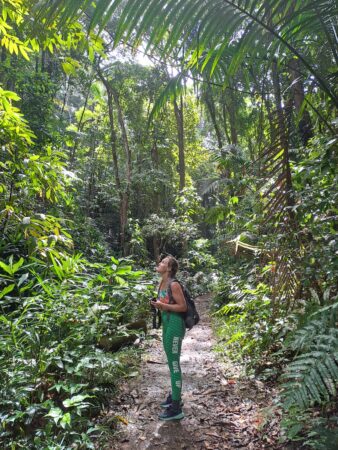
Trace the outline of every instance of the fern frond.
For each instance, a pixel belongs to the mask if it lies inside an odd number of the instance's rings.
[[[235,312],[238,312],[238,310],[243,310],[244,308],[243,304],[239,303],[229,303],[225,305],[216,312],[217,315],[226,315],[231,314]]]
[[[287,380],[283,385],[284,392],[283,394],[284,402],[287,407],[296,404],[300,405],[304,409],[316,403],[321,404],[326,403],[337,394],[338,374],[338,353],[336,350],[338,347],[338,341],[337,330],[331,328],[326,335],[314,335],[312,339],[311,349],[309,352],[298,355],[287,367],[282,379]],[[308,332],[311,327],[306,327]]]
[[[328,377],[327,376],[328,371],[328,367],[323,364],[322,362],[318,362],[317,369],[326,385],[329,392],[332,396],[336,396],[336,387],[334,383],[332,383],[332,379],[334,379],[338,380],[338,377],[334,375],[332,378]]]
[[[334,363],[331,359],[328,359],[326,362],[325,360],[325,364],[332,377],[332,379],[338,380],[338,355],[336,352],[335,361]]]
[[[317,345],[320,350],[323,343],[325,347],[331,344],[333,348],[338,348],[338,329],[335,328],[336,317],[338,309],[338,302],[335,303],[321,308],[309,316],[310,321],[292,336],[292,340],[288,345],[292,350],[297,351],[307,350],[313,347],[313,345]],[[324,335],[323,330],[328,330]]]

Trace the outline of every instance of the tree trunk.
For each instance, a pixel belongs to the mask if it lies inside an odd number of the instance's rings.
[[[175,97],[174,104],[174,110],[176,119],[178,136],[179,160],[179,176],[180,180],[179,185],[179,189],[182,190],[185,188],[185,164],[184,141],[184,128],[183,105],[183,99],[181,94],[180,99],[180,106],[179,106]]]
[[[227,139],[227,142],[230,143],[231,141],[230,133],[229,133],[228,129],[227,112],[227,108],[224,96],[224,94],[222,94],[222,110],[223,120],[223,124],[225,135]]]
[[[229,115],[230,130],[231,144],[236,145],[238,142],[238,136],[236,122],[237,122],[236,111],[236,101],[233,90],[229,88],[229,100],[226,104]]]
[[[107,95],[108,111],[110,127],[110,140],[113,162],[115,181],[116,186],[119,197],[120,203],[120,215],[119,213],[120,221],[120,244],[122,247],[122,242],[124,242],[125,218],[123,213],[124,211],[124,201],[119,171],[117,152],[117,139],[115,127],[114,113],[113,102],[113,95],[110,84],[103,76],[99,69],[98,74],[106,89]]]
[[[303,82],[302,82],[299,64],[299,60],[294,58],[290,60],[289,65],[290,76],[292,84],[293,102],[297,113],[300,117],[299,118],[298,129],[303,145],[307,145],[309,139],[313,137],[313,130],[310,115],[306,108],[302,110],[305,98]]]
[[[282,169],[284,173],[286,196],[286,204],[289,208],[288,207],[288,212],[291,219],[294,220],[294,215],[292,211],[292,206],[294,206],[293,190],[290,166],[289,155],[289,149],[287,132],[285,123],[285,119],[283,111],[282,102],[281,92],[280,87],[280,82],[278,69],[276,61],[272,61],[272,76],[276,111],[277,115],[278,131],[280,146],[283,151],[283,165]]]
[[[128,215],[130,195],[131,177],[132,168],[131,165],[131,152],[125,123],[121,106],[120,104],[118,92],[112,88],[112,93],[117,110],[118,114],[118,119],[122,135],[123,144],[125,152],[126,160],[126,186],[123,191],[122,198],[120,213],[121,228],[120,232],[121,238],[121,245],[124,257],[127,253],[127,249],[126,232],[128,221]]]
[[[277,141],[278,135],[277,128],[273,117],[272,108],[272,104],[269,98],[265,96],[264,101],[263,99],[267,112],[267,116],[269,124],[270,134],[270,138],[271,142],[274,142],[276,139]]]
[[[156,132],[154,128],[153,137],[153,143],[151,151],[151,157],[153,166],[155,170],[158,170],[159,166],[159,156],[156,137]],[[156,232],[153,236],[153,247],[154,257],[155,261],[159,262],[160,251],[159,238]],[[159,190],[158,190],[153,193],[153,210],[155,213],[159,213],[160,209],[160,194]]]
[[[86,215],[91,218],[93,213],[92,202],[95,192],[95,181],[96,181],[95,177],[96,163],[95,158],[96,140],[91,137],[90,140],[90,162],[91,160],[90,169],[90,173],[88,181],[88,188],[86,202]]]
[[[83,125],[83,120],[86,109],[87,109],[90,92],[93,80],[93,78],[91,78],[88,84],[88,86],[86,94],[85,101],[81,115],[79,121],[78,120],[77,131],[78,133],[82,131]],[[76,140],[73,146],[70,151],[69,162],[70,160],[70,167],[72,167],[75,161],[77,149],[78,148],[79,140]],[[64,97],[64,101],[62,109],[61,116],[62,116],[67,99],[68,95],[68,87],[69,83],[67,83],[67,89]]]
[[[41,53],[41,72],[45,72],[46,66],[46,50],[42,50]]]
[[[218,125],[216,115],[216,109],[214,100],[210,86],[207,86],[206,91],[204,97],[205,102],[211,119],[216,135],[219,149],[222,149],[223,145],[221,131]]]

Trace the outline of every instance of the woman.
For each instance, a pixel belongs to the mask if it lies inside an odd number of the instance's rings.
[[[173,256],[169,255],[162,259],[156,269],[161,276],[161,280],[159,285],[157,301],[152,301],[151,304],[161,311],[163,332],[163,346],[166,354],[170,372],[172,393],[168,397],[161,405],[166,410],[158,417],[162,420],[178,420],[183,418],[181,395],[182,383],[182,375],[180,365],[180,358],[182,342],[185,334],[185,324],[181,313],[186,311],[187,307],[184,295],[180,284],[176,281],[172,281],[175,277],[178,267],[178,262]],[[168,292],[169,284],[171,290],[172,298],[171,303]]]

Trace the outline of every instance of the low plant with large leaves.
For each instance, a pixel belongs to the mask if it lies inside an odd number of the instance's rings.
[[[101,336],[125,336],[129,334],[125,324],[147,314],[150,285],[142,278],[144,273],[133,270],[129,261],[123,261],[112,258],[109,263],[89,263],[80,255],[57,256],[50,254],[50,263],[36,258],[17,260],[12,256],[0,264],[1,285],[5,285],[0,294],[1,321],[0,368],[2,381],[0,443],[5,448],[54,448],[62,449],[74,445],[84,445],[88,448],[94,448],[92,438],[102,433],[95,425],[92,419],[106,402],[118,379],[128,375],[128,370],[134,366],[135,349],[114,353],[104,351],[99,345]]]

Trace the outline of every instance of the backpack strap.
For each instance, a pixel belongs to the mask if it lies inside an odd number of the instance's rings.
[[[169,298],[169,304],[175,304],[175,302],[173,298],[172,292],[171,285],[173,282],[178,282],[179,284],[179,282],[175,277],[174,279],[170,279],[169,281],[167,290]]]

